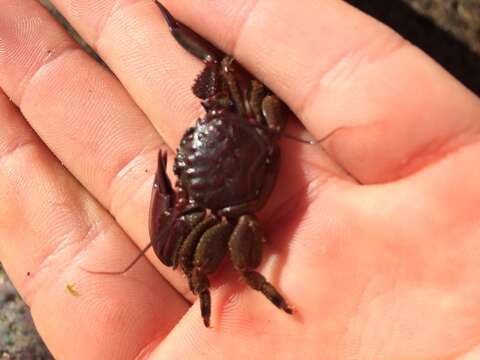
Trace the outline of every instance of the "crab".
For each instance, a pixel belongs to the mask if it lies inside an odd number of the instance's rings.
[[[216,272],[228,251],[234,267],[249,286],[265,295],[276,307],[290,314],[292,310],[279,292],[255,269],[259,266],[262,256],[262,244],[265,240],[255,213],[263,207],[273,189],[279,168],[280,153],[277,140],[285,125],[290,112],[285,104],[265,86],[246,72],[232,57],[224,54],[191,30],[176,20],[160,2],[155,1],[166,21],[172,35],[188,52],[204,62],[205,67],[196,80],[192,88],[205,110],[205,115],[186,131],[178,147],[173,167],[173,171],[177,178],[174,189],[166,173],[167,157],[164,151],[159,151],[158,164],[152,191],[149,227],[152,248],[163,264],[175,269],[179,266],[188,279],[191,291],[199,297],[202,318],[206,327],[210,326],[211,304],[209,275]]]

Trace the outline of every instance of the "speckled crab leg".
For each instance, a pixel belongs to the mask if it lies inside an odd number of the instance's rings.
[[[245,117],[247,113],[244,96],[239,88],[235,74],[235,65],[234,67],[235,60],[230,56],[226,56],[221,63],[221,73],[225,80],[227,84],[229,92],[237,110],[241,115],[243,117]]]
[[[262,254],[262,246],[263,238],[258,222],[253,215],[245,215],[240,217],[236,226],[230,238],[228,245],[232,262],[236,270],[240,272],[244,280],[250,287],[263,293],[275,306],[291,315],[292,310],[284,299],[271,283],[268,282],[265,277],[254,269],[260,265]]]
[[[190,285],[193,292],[199,296],[200,301],[201,313],[205,326],[209,328],[211,311],[211,304],[208,275],[214,273],[219,267],[227,251],[228,239],[233,230],[233,225],[227,221],[222,221],[205,231],[197,245],[193,261],[193,268],[190,280]]]

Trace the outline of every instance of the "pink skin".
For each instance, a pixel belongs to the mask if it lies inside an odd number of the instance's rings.
[[[2,0],[0,4],[0,118],[0,259],[32,310],[37,327],[55,356],[60,359],[131,359],[138,355],[148,359],[207,358],[264,358],[268,353],[280,358],[351,359],[475,359],[480,357],[480,249],[478,218],[480,207],[480,146],[478,142],[480,101],[436,64],[384,26],[340,1],[164,0],[164,4],[180,20],[235,57],[289,104],[312,135],[318,138],[335,128],[344,127],[325,144],[325,149],[282,140],[282,168],[277,186],[261,216],[268,233],[266,260],[261,269],[286,296],[298,315],[287,316],[241,283],[229,269],[214,279],[212,329],[205,329],[182,275],[162,266],[151,252],[125,275],[108,277],[84,273],[81,266],[96,270],[119,270],[148,242],[147,223],[150,189],[159,146],[175,148],[186,127],[191,125],[201,110],[189,87],[202,66],[175,43],[153,1],[75,0],[53,1],[115,73],[116,78],[86,56],[34,0]],[[338,163],[367,185],[359,186],[347,178]],[[64,287],[72,282],[80,296],[71,296]]]

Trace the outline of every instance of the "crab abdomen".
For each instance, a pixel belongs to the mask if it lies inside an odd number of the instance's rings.
[[[262,129],[253,126],[241,120],[233,113],[224,113],[220,116],[198,120],[197,125],[187,131],[180,144],[175,161],[174,171],[178,178],[178,185],[186,191],[188,198],[202,207],[211,209],[215,211],[227,207],[254,201],[261,191],[268,169],[271,155],[275,145]]]

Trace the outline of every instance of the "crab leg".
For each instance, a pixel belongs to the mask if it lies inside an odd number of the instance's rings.
[[[261,263],[262,249],[262,244],[263,236],[261,235],[257,220],[252,216],[246,215],[240,217],[239,221],[232,234],[229,241],[229,248],[232,261],[234,266],[241,274],[246,283],[252,288],[261,292],[278,308],[283,310],[290,315],[292,311],[278,291],[266,280],[264,276],[253,270]]]
[[[235,68],[234,64],[235,60],[230,56],[226,56],[221,63],[221,72],[226,81],[230,95],[236,107],[242,118],[246,116],[247,110],[245,106],[245,102],[244,95],[240,89],[237,79],[235,75]]]
[[[211,311],[211,302],[209,289],[210,285],[207,275],[214,273],[220,265],[227,251],[228,239],[234,227],[226,220],[213,226],[204,232],[196,247],[193,262],[193,270],[190,279],[190,285],[193,292],[199,296],[202,317],[206,327],[209,327]]]
[[[212,215],[210,215],[193,228],[193,229],[185,239],[181,245],[179,249],[178,262],[181,268],[186,275],[190,277],[192,271],[193,265],[193,260],[196,248],[202,236],[206,230],[218,223],[218,220]]]

